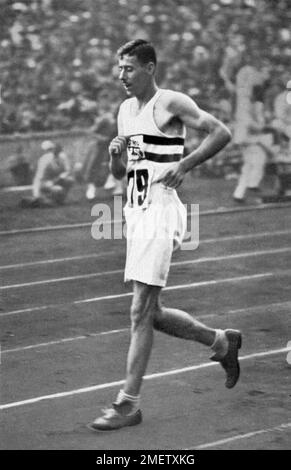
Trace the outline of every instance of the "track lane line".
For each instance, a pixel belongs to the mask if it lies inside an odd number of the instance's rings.
[[[246,252],[240,253],[236,253],[229,255],[222,256],[204,257],[192,260],[179,261],[171,263],[171,266],[182,266],[187,265],[221,261],[236,259],[253,257],[285,253],[291,252],[291,247],[285,247],[283,248],[273,249],[257,251]],[[93,278],[106,276],[110,275],[110,276],[123,273],[125,269],[116,269],[118,270],[104,271],[94,273],[86,274],[75,276],[70,276],[61,278],[47,279],[43,280],[24,283],[14,284],[1,286],[0,290],[6,290],[29,287],[37,286],[41,285],[50,284],[73,281],[89,279]]]
[[[125,381],[123,380],[120,380],[112,382],[106,383],[81,388],[68,391],[35,397],[19,401],[2,404],[0,404],[0,410],[4,410],[41,402],[42,401],[68,397],[101,390],[108,389],[123,385]],[[192,366],[185,367],[178,369],[170,370],[163,372],[159,372],[147,375],[144,376],[144,380],[151,380],[159,378],[191,372],[211,367],[219,366],[219,363],[215,362],[207,362]],[[276,349],[254,353],[239,357],[241,361],[253,359],[285,353],[291,350],[287,348],[283,348],[279,349]]]
[[[54,340],[49,342],[45,342],[11,349],[3,350],[1,352],[2,355],[36,349],[46,347],[63,344],[70,342],[82,340],[91,338],[95,338],[101,336],[106,336],[126,332],[130,330],[129,326],[128,328],[119,329],[115,330],[111,330],[95,333],[90,333],[73,337],[63,338],[58,340]]]
[[[291,207],[290,203],[284,202],[286,203],[269,203],[256,205],[252,205],[244,207],[232,207],[228,208],[223,206],[217,209],[213,209],[202,211],[200,212],[200,216],[211,216],[233,214],[237,214],[245,212],[249,212],[258,211],[283,209]],[[57,225],[53,226],[33,227],[21,229],[15,229],[3,231],[0,231],[0,236],[15,235],[29,233],[35,233],[52,231],[56,230],[79,229],[90,227],[93,225],[94,221],[92,222],[87,222],[71,224]],[[124,219],[112,219],[101,223],[107,225],[112,224],[120,224],[124,222]],[[190,216],[194,213],[191,212],[186,215]]]
[[[93,258],[98,258],[103,256],[107,256],[116,255],[115,251],[111,250],[106,252],[100,253],[92,253],[86,254],[70,257],[60,258],[56,258],[45,260],[34,261],[22,263],[12,264],[0,266],[0,270],[16,269],[26,267],[49,264],[66,262],[77,261],[84,259]],[[227,241],[232,241],[257,238],[272,237],[282,236],[291,234],[291,229],[286,230],[269,232],[263,232],[247,234],[236,235],[224,237],[212,238],[200,240],[199,245],[224,242]],[[182,246],[187,247],[191,246],[194,243],[190,242],[183,242]]]
[[[116,252],[110,251],[106,251],[108,252],[98,253],[92,253],[74,256],[73,257],[61,258],[55,258],[44,260],[35,261],[13,264],[12,264],[0,266],[0,270],[3,270],[16,269],[35,266],[51,264],[58,263],[76,261],[83,260],[81,259],[99,258],[103,256],[116,255]]]
[[[291,276],[291,269],[288,270],[280,270],[273,272],[267,272],[255,274],[222,279],[217,279],[197,282],[186,284],[167,286],[163,288],[163,292],[168,291],[183,289],[196,288],[209,286],[214,285],[218,285],[226,283],[233,283],[246,281],[260,279],[269,278],[277,276]],[[91,298],[76,300],[72,302],[59,304],[52,304],[40,306],[0,313],[0,318],[3,317],[13,315],[26,313],[30,313],[36,311],[45,310],[49,308],[58,308],[61,306],[66,306],[79,305],[89,303],[93,303],[101,301],[113,300],[123,298],[132,297],[132,292],[128,292],[124,293]]]
[[[287,430],[291,430],[291,422],[283,423],[279,425],[272,427],[250,432],[244,434],[240,434],[227,438],[212,442],[207,443],[190,448],[184,450],[203,450],[215,447],[217,447],[240,440],[252,438],[259,435],[272,433],[275,432],[282,432]]]
[[[130,327],[119,329],[109,330],[81,335],[73,337],[64,338],[57,340],[24,346],[15,348],[7,349],[2,350],[2,355],[7,354],[20,352],[30,350],[62,344],[70,342],[94,338],[101,336],[113,335],[130,331]],[[269,304],[265,304],[232,310],[226,311],[222,315],[216,313],[194,316],[196,320],[201,320],[218,317],[221,318],[225,316],[231,315],[242,314],[246,313],[251,312],[257,313],[258,311],[270,309],[272,308],[275,309],[287,307],[291,307],[291,299],[290,301],[280,302]]]
[[[223,237],[206,239],[199,241],[199,245],[215,243],[229,241],[252,239],[270,237],[282,236],[291,234],[291,230],[287,229],[286,230],[269,232],[263,232],[247,234],[233,235]],[[182,246],[189,246],[193,245],[193,242],[184,242],[183,241]]]

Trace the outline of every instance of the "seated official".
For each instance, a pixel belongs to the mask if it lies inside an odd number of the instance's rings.
[[[72,185],[74,180],[70,173],[70,165],[67,157],[61,146],[50,141],[44,141],[41,146],[45,153],[40,158],[38,162],[36,172],[33,181],[33,187],[32,189],[33,197],[22,201],[22,206],[27,207],[37,207],[58,205],[63,204]]]

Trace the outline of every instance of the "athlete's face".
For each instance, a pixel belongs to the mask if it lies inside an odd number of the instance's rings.
[[[153,74],[154,66],[155,65],[151,63],[147,64],[141,64],[138,60],[136,56],[123,55],[119,60],[119,77],[125,89],[128,96],[140,96],[144,93],[148,86],[151,82]]]

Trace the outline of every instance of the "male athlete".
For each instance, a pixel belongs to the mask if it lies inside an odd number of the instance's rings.
[[[217,330],[206,327],[184,311],[163,306],[160,299],[161,290],[166,284],[173,249],[181,244],[186,226],[186,211],[175,191],[182,182],[186,173],[220,151],[231,139],[230,131],[214,117],[203,111],[187,96],[182,93],[158,88],[155,80],[156,56],[153,46],[146,41],[139,39],[127,43],[119,49],[119,77],[129,97],[121,104],[118,117],[118,136],[113,139],[109,147],[112,174],[119,180],[127,174],[128,184],[125,212],[127,227],[127,252],[125,272],[125,281],[133,280],[133,298],[131,308],[131,339],[128,354],[125,384],[111,408],[106,409],[103,415],[88,426],[94,430],[111,430],[139,424],[142,420],[140,405],[140,390],[152,348],[154,328],[169,335],[199,342],[211,348],[214,352],[212,360],[220,362],[226,373],[226,388],[232,388],[238,382],[240,371],[237,352],[241,346],[241,333],[236,330]],[[200,146],[183,159],[185,127],[203,130],[208,134]],[[122,156],[127,151],[127,165]]]

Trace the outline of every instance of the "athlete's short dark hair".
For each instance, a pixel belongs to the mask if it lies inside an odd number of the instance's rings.
[[[152,44],[145,40],[141,39],[137,39],[126,43],[118,49],[117,54],[121,59],[123,55],[136,56],[138,60],[141,64],[146,64],[152,61],[156,66],[157,60],[156,53],[154,48]]]

